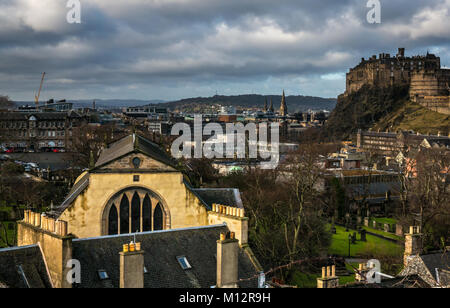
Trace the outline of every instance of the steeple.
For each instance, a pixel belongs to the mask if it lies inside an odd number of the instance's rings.
[[[268,107],[267,98],[265,98],[264,110],[262,111],[267,112],[268,111]]]
[[[274,111],[273,102],[271,98],[270,101],[270,106],[269,111],[273,113]]]
[[[282,100],[281,98],[280,115],[283,116],[287,116],[288,112],[285,96],[285,93],[283,89]]]

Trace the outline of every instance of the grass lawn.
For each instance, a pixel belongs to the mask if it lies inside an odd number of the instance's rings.
[[[11,242],[9,243],[13,242],[15,235],[16,237],[15,230],[9,230],[8,226],[10,225],[14,225],[16,223],[14,222],[2,222],[2,224],[6,224],[8,240]],[[2,240],[3,236],[3,228],[0,228],[1,235],[0,238],[0,248],[6,248],[7,246],[7,244]]]
[[[379,255],[394,256],[398,256],[403,254],[403,247],[392,242],[378,238],[378,237],[367,234],[366,236],[367,242],[358,241],[350,246],[350,257],[363,257]],[[349,243],[348,235],[357,231],[351,230],[349,232],[345,232],[345,228],[336,225],[337,234],[332,234],[332,242],[327,254],[348,257]],[[357,234],[357,240],[361,237]]]
[[[396,234],[386,232],[379,230],[363,226],[363,229],[370,232],[381,235],[385,237],[399,241],[403,241],[404,240],[403,237],[395,235]]]
[[[398,222],[395,219],[391,218],[371,218],[371,220],[373,220],[379,223],[386,224],[384,223],[389,224],[395,224]]]
[[[307,273],[297,270],[292,273],[288,282],[289,285],[294,285],[300,288],[317,288],[317,278],[321,277],[321,273],[315,274]],[[355,282],[355,274],[347,276],[339,276],[339,284],[342,285],[349,283]],[[353,272],[353,268],[350,264],[346,264],[347,270]],[[355,263],[352,263],[353,266],[357,268],[359,264]]]

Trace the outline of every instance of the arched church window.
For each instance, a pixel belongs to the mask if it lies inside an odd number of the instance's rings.
[[[118,216],[117,209],[115,204],[113,204],[110,210],[108,220],[108,234],[111,235],[118,234]]]
[[[154,211],[154,230],[163,230],[163,212],[160,203],[158,203]]]
[[[146,194],[146,195],[143,202],[143,232],[150,231],[152,230],[152,208],[151,201],[148,194]]]
[[[159,230],[170,229],[170,214],[164,203],[157,195],[146,189],[136,187],[124,190],[112,197],[103,215],[103,233],[108,235],[127,234],[137,232],[146,232],[154,230]]]
[[[141,214],[140,203],[140,198],[137,192],[135,192],[132,198],[131,207],[131,222],[132,220],[131,229],[131,233],[138,232],[141,230],[140,221]]]
[[[125,234],[130,233],[129,226],[129,210],[130,204],[129,206],[129,201],[126,195],[124,194],[121,201],[120,206],[120,234]]]

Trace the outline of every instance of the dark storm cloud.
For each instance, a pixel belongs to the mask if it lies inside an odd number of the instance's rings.
[[[82,25],[69,25],[65,20],[67,10],[64,0],[3,0],[0,5],[0,93],[6,93],[17,99],[26,99],[34,90],[41,71],[48,72],[45,95],[63,97],[105,97],[109,95],[134,98],[156,98],[169,99],[201,93],[207,96],[212,89],[220,89],[231,94],[250,89],[256,92],[273,93],[285,88],[293,92],[301,90],[303,94],[336,96],[344,87],[344,72],[364,57],[384,52],[395,53],[397,47],[406,47],[409,54],[425,53],[427,49],[437,50],[444,61],[449,60],[450,32],[450,0],[412,0],[382,1],[382,22],[379,26],[366,22],[367,0],[317,1],[282,0],[173,0],[159,1],[137,0],[121,1],[99,0],[82,1]]]

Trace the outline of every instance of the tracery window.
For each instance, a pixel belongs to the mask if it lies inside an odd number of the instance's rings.
[[[128,189],[117,194],[108,202],[103,217],[103,224],[104,231],[107,235],[126,234],[138,232],[143,232],[170,229],[170,215],[162,200],[155,194],[148,190],[140,188]]]

